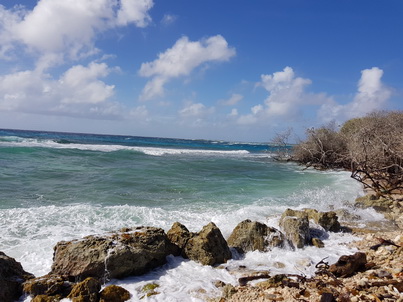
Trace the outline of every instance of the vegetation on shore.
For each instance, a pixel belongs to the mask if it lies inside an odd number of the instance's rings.
[[[403,190],[403,111],[382,111],[371,113],[364,117],[351,119],[344,123],[338,130],[334,122],[317,129],[313,128],[307,130],[307,137],[293,148],[292,159],[302,164],[320,169],[345,169],[351,171],[351,177],[362,183],[365,188],[371,189],[379,196],[402,194]]]

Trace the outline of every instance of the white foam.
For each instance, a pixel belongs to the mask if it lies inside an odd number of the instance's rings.
[[[48,140],[28,139],[15,137],[6,141],[0,141],[0,145],[11,147],[13,146],[18,147],[37,147],[61,149],[75,149],[87,151],[112,152],[125,150],[143,153],[149,155],[155,156],[172,155],[183,155],[187,154],[202,155],[243,155],[251,153],[246,150],[216,150],[194,149],[188,149],[184,148],[180,149],[170,148],[148,147],[133,146],[97,144],[79,144],[75,143],[63,144],[57,142],[53,140]]]

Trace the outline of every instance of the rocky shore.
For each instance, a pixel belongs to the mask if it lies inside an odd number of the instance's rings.
[[[358,239],[348,245],[355,248],[359,251],[352,255],[342,256],[335,264],[329,265],[325,259],[316,264],[316,275],[309,278],[302,275],[281,275],[265,276],[252,285],[246,283],[235,287],[226,285],[223,290],[223,295],[216,299],[212,299],[211,302],[240,302],[281,301],[316,301],[325,302],[338,301],[343,302],[370,301],[403,302],[403,199],[401,194],[388,198],[378,198],[370,194],[356,200],[356,207],[372,207],[383,214],[388,221],[386,224],[374,224],[364,227],[351,223],[344,227],[351,231]]]
[[[122,287],[111,285],[101,289],[103,284],[109,280],[141,275],[164,264],[168,255],[180,256],[210,266],[218,266],[231,259],[234,252],[241,254],[256,250],[266,252],[274,248],[299,249],[311,244],[321,249],[324,244],[321,239],[327,232],[351,232],[360,239],[350,244],[358,250],[355,254],[341,256],[337,263],[328,263],[326,258],[315,264],[316,274],[308,277],[301,274],[273,274],[269,271],[246,273],[238,279],[239,285],[235,286],[216,281],[216,286],[221,289],[222,295],[209,300],[215,302],[238,301],[403,301],[403,236],[402,231],[403,202],[401,197],[382,200],[369,196],[357,200],[357,207],[372,207],[383,212],[389,220],[392,230],[385,231],[375,227],[340,224],[337,211],[319,212],[313,209],[296,210],[288,209],[282,215],[277,229],[256,221],[245,220],[239,223],[226,241],[215,223],[209,223],[196,233],[191,232],[179,222],[174,223],[168,232],[156,227],[145,227],[127,228],[106,234],[88,236],[81,239],[57,243],[54,249],[53,264],[49,273],[44,276],[36,277],[24,270],[21,265],[12,258],[0,252],[0,301],[17,301],[22,294],[31,296],[33,302],[59,301],[65,297],[75,302],[117,302],[130,300],[131,294]],[[155,284],[150,284],[143,289],[144,297],[158,294]]]

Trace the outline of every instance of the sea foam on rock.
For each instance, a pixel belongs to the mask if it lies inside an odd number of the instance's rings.
[[[275,247],[283,247],[288,245],[287,237],[298,249],[310,243],[311,237],[308,218],[312,219],[326,230],[336,230],[338,225],[337,216],[332,213],[322,213],[312,210],[296,211],[288,209],[283,215],[279,223],[286,235],[276,229],[256,221],[245,220],[238,224],[230,236],[227,243],[218,227],[212,222],[204,226],[200,232],[196,233],[190,232],[183,224],[176,222],[166,234],[163,229],[154,227],[147,227],[125,228],[119,231],[102,235],[92,235],[76,240],[58,242],[54,248],[54,256],[51,271],[48,275],[27,281],[24,285],[24,292],[33,297],[40,297],[40,299],[58,299],[68,297],[74,300],[84,296],[86,301],[96,301],[100,300],[99,289],[99,282],[103,282],[113,279],[119,279],[135,275],[140,275],[166,263],[167,255],[181,256],[205,265],[213,266],[224,263],[233,257],[229,246],[242,253],[256,250],[265,252]],[[128,296],[123,294],[124,300]]]
[[[125,229],[121,232],[105,236],[88,236],[83,239],[57,243],[54,249],[54,261],[52,267],[51,274],[67,276],[78,280],[82,280],[88,277],[95,277],[104,280],[115,278],[122,278],[133,275],[140,275],[150,270],[166,263],[166,256],[171,254],[178,255],[178,249],[174,244],[170,242],[163,229],[152,227],[139,227],[132,229]]]

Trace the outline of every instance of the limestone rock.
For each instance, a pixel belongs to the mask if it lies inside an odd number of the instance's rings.
[[[309,223],[307,214],[303,215],[305,216],[301,217],[289,216],[287,215],[281,218],[280,222],[280,226],[284,232],[287,239],[291,242],[294,247],[299,248],[303,248],[307,244],[309,244],[310,240]]]
[[[140,275],[154,268],[166,263],[166,257],[170,254],[177,254],[178,250],[177,246],[170,242],[163,229],[152,227],[139,227],[132,229],[126,229],[122,232],[100,236],[88,236],[82,239],[65,242],[59,242],[54,249],[54,256],[51,274],[67,276],[78,280],[82,280],[88,277],[94,277],[102,280],[106,280],[110,278],[123,278],[132,275]]]
[[[300,218],[308,217],[308,221],[312,219],[314,222],[324,228],[326,231],[339,232],[341,228],[336,212],[332,211],[326,212],[320,212],[314,209],[310,209],[298,210],[287,209],[282,215],[280,221],[287,216],[292,216]]]
[[[308,214],[308,219],[312,219],[318,224],[323,227],[326,231],[339,232],[341,227],[336,212],[332,211],[326,212],[320,212],[314,209],[307,209],[303,210]]]
[[[123,302],[129,300],[131,296],[129,292],[125,289],[119,286],[115,285],[109,285],[102,290],[100,294],[100,301],[98,302]]]
[[[31,301],[32,302],[58,302],[63,298],[60,296],[55,296],[41,295],[37,295],[39,296],[35,296]]]
[[[374,195],[366,195],[356,199],[356,203],[355,203],[357,207],[364,208],[373,207],[376,211],[383,212],[389,212],[392,210],[390,210],[393,205],[394,201],[391,199],[380,197],[379,198]]]
[[[211,222],[207,225],[203,227],[201,231],[193,237],[188,240],[184,250],[187,257],[192,260],[199,262],[204,265],[214,265],[223,263],[230,259],[232,256],[227,243],[223,237],[221,232],[215,224]]]
[[[337,277],[348,277],[353,275],[357,272],[361,270],[365,270],[365,264],[367,263],[366,254],[361,252],[358,252],[353,255],[348,256],[346,255],[341,256],[338,261],[330,266],[329,271],[335,275]]]
[[[284,244],[285,236],[278,230],[274,228],[269,227],[262,223],[255,221],[248,220],[244,220],[237,225],[233,231],[228,239],[228,245],[237,249],[239,252],[244,253],[251,251],[257,250],[262,251],[266,251],[273,247],[282,247]]]
[[[35,277],[32,274],[28,273],[22,268],[21,264],[14,259],[8,256],[4,253],[0,251],[0,300],[5,302],[17,300],[21,296],[22,292],[22,285],[25,280]]]
[[[31,296],[58,296],[65,297],[71,292],[72,287],[72,283],[65,278],[61,276],[50,275],[46,275],[41,277],[31,279],[27,281],[23,285],[23,291]],[[45,299],[44,297],[40,299]]]
[[[71,292],[68,296],[67,298],[71,299],[74,302],[97,302],[99,299],[99,292],[101,288],[101,284],[99,280],[95,278],[90,277],[85,279],[85,280],[74,285]]]
[[[176,245],[182,250],[183,250],[188,240],[194,236],[196,234],[189,232],[189,230],[184,225],[178,222],[175,222],[167,233],[167,235],[170,241]]]

